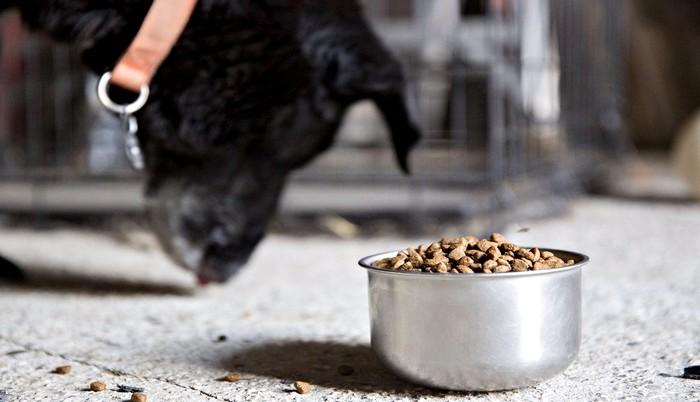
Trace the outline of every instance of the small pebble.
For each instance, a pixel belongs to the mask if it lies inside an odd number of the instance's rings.
[[[147,398],[146,394],[139,392],[136,392],[132,393],[130,400],[132,402],[147,402]]]
[[[355,370],[352,366],[346,365],[342,365],[338,367],[337,371],[339,375],[344,376],[348,376],[353,374]]]
[[[295,381],[294,383],[294,387],[297,393],[301,394],[305,394],[310,392],[312,388],[311,384],[307,382],[301,381]]]
[[[95,381],[91,383],[90,383],[89,387],[91,391],[100,392],[100,391],[104,391],[107,387],[105,383],[99,381]]]
[[[221,378],[222,381],[229,382],[236,382],[240,380],[241,379],[241,375],[238,373],[234,372],[230,372]]]
[[[70,372],[72,368],[70,365],[63,365],[65,366],[60,366],[56,367],[53,371],[53,373],[58,374],[64,375],[70,373]]]

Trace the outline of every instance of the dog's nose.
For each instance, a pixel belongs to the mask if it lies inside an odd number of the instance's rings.
[[[206,286],[212,282],[213,282],[213,278],[211,276],[204,272],[200,272],[196,274],[197,278],[198,284],[203,287]]]

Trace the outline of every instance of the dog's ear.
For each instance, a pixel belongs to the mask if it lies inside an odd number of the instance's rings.
[[[56,40],[74,43],[80,51],[84,62],[88,67],[97,72],[102,72],[111,68],[116,61],[125,50],[135,35],[148,9],[148,4],[143,0],[127,0],[123,1],[105,0],[18,0],[11,4],[18,8],[24,22],[33,30],[44,33]]]
[[[404,173],[409,174],[410,170],[408,158],[410,151],[414,148],[421,138],[420,130],[411,115],[405,97],[402,93],[397,92],[373,96],[373,99],[382,114],[391,134],[391,138],[397,162]]]

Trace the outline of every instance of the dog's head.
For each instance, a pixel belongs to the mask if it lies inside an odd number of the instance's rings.
[[[138,115],[140,141],[146,157],[148,208],[162,243],[175,259],[207,281],[224,281],[244,263],[263,235],[290,170],[305,163],[330,146],[346,106],[364,97],[375,100],[387,121],[400,165],[405,169],[407,153],[419,136],[403,102],[403,77],[399,67],[368,27],[356,2],[344,0],[199,0],[188,25],[151,82],[151,98]],[[152,2],[145,0],[14,0],[28,25],[59,40],[71,41],[81,50],[84,63],[97,74],[111,70],[135,36]],[[118,101],[134,95],[114,93]]]

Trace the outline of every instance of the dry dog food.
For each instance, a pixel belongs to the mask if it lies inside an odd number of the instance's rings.
[[[104,391],[107,387],[105,383],[99,381],[95,381],[91,383],[90,383],[89,387],[91,391],[100,392],[100,391]]]
[[[307,382],[301,381],[295,381],[294,383],[294,387],[296,391],[300,394],[305,394],[310,392],[312,388],[311,384]]]
[[[235,372],[230,372],[221,378],[222,381],[229,382],[235,382],[240,380],[241,378],[240,374]]]
[[[147,402],[147,398],[145,394],[140,392],[136,392],[132,393],[130,400],[132,402]]]
[[[53,373],[64,375],[70,373],[71,369],[71,366],[69,365],[63,365],[65,366],[60,366],[56,367],[53,371]]]
[[[516,271],[540,270],[564,267],[575,263],[572,259],[565,260],[549,251],[543,251],[538,248],[524,248],[509,242],[504,236],[498,233],[493,233],[489,239],[481,239],[471,236],[458,237],[453,239],[446,239],[427,245],[421,245],[416,248],[410,247],[399,252],[396,256],[379,260],[373,263],[373,267],[410,272],[459,273],[498,273]]]

